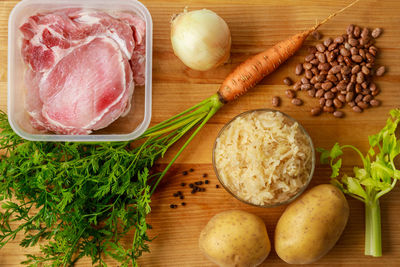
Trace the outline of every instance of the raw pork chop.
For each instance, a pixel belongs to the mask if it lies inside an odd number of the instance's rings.
[[[134,33],[134,37],[136,45],[135,49],[132,54],[132,58],[131,59],[133,72],[135,73],[134,78],[134,82],[139,85],[143,85],[145,82],[145,26],[145,22],[140,18],[134,14],[125,12],[117,14],[117,17],[121,20],[129,24],[131,28]]]
[[[42,130],[47,128],[44,126],[45,120],[42,115],[42,108],[43,104],[39,96],[39,84],[42,77],[41,72],[35,72],[29,69],[28,69],[25,75],[25,83],[27,87],[27,91],[26,98],[25,102],[27,111],[31,118],[31,123],[34,128]]]
[[[77,24],[64,14],[51,14],[31,16],[26,23],[21,26],[20,29],[24,37],[22,45],[22,55],[24,60],[32,70],[41,72],[49,70],[59,59],[63,57],[68,48],[78,45],[86,36],[80,26]]]
[[[88,134],[95,130],[106,127],[118,118],[129,112],[134,86],[134,81],[139,85],[144,85],[145,47],[145,22],[133,13],[118,13],[115,18],[103,12],[78,9],[66,9],[32,16],[20,27],[23,37],[21,52],[24,60],[29,68],[26,73],[25,80],[27,88],[26,101],[26,108],[31,117],[33,127],[40,129],[46,129],[61,134]]]
[[[46,79],[42,79],[40,86],[40,98],[43,102],[42,115],[50,124],[49,130],[56,132],[61,132],[65,130],[72,134],[88,134],[94,127],[106,114],[110,115],[109,120],[101,126],[105,127],[119,117],[126,107],[130,89],[132,84],[132,73],[127,59],[124,58],[115,42],[109,39],[103,38],[96,38],[88,44],[78,47],[59,61],[57,65],[50,71]]]

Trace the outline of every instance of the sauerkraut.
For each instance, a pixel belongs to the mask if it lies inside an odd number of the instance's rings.
[[[283,202],[289,199],[301,190],[308,180],[312,169],[313,150],[310,138],[298,124],[279,112],[267,111],[253,111],[242,115],[233,120],[223,131],[217,139],[214,154],[215,166],[221,181],[231,192],[241,199],[257,205],[268,205]]]

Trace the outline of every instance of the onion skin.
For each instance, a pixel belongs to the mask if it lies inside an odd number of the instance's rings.
[[[225,21],[215,13],[206,9],[202,9],[189,12],[185,11],[172,19],[171,24],[171,40],[174,53],[185,65],[194,70],[205,71],[216,67],[226,62],[230,58],[231,36],[229,28]]]

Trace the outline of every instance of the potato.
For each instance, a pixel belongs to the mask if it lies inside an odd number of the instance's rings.
[[[275,249],[279,257],[287,263],[296,264],[308,264],[316,261],[325,255],[336,243],[345,228],[349,214],[349,207],[346,199],[342,192],[335,186],[328,184],[325,184],[316,186],[305,193],[288,206],[278,221],[275,232]]]
[[[238,210],[232,210],[218,213],[212,218],[201,232],[199,240],[199,246],[204,255],[209,259],[220,266],[256,266],[262,263],[268,255],[270,251],[270,242],[264,222],[258,217],[250,213]]]

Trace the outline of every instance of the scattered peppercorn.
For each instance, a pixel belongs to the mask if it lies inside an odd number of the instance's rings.
[[[205,184],[210,184],[210,180],[206,179],[203,181],[196,181],[192,183],[181,182],[179,186],[186,187],[184,186],[188,185],[188,187],[192,189],[191,192],[191,194],[195,194],[197,192],[205,192],[206,190],[206,188],[202,187],[199,186]],[[178,191],[173,194],[174,197],[178,197],[182,200],[185,198],[182,191]],[[188,175],[190,171],[191,172],[192,172],[196,171],[192,168],[188,169],[190,170],[182,171],[183,176],[184,175]],[[174,204],[170,204],[170,208],[174,209],[178,207],[178,205]],[[203,173],[202,176],[204,178],[208,177],[208,175],[207,173]],[[183,206],[186,206],[186,202],[181,202],[182,207]],[[216,188],[219,188],[219,185],[216,185]]]
[[[217,183],[216,188],[220,188],[220,187]]]

